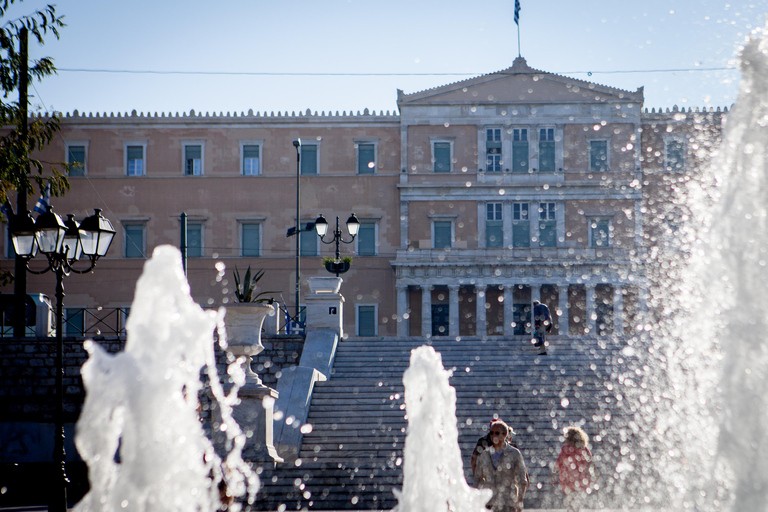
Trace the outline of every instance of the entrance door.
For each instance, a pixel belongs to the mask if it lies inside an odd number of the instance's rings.
[[[449,304],[432,304],[432,336],[449,336]]]
[[[513,304],[513,321],[515,322],[514,331],[514,335],[525,335],[531,333],[531,305],[527,303]]]

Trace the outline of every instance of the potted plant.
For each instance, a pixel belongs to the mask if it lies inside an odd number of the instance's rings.
[[[255,387],[263,387],[260,378],[252,370],[250,362],[252,357],[260,353],[264,348],[261,342],[261,331],[264,320],[267,315],[274,314],[274,299],[264,295],[278,292],[268,291],[257,293],[257,284],[266,272],[262,269],[252,275],[250,265],[242,278],[236,266],[233,271],[236,303],[227,306],[225,318],[228,346],[227,350],[236,357],[245,355],[246,386]]]
[[[254,294],[258,288],[257,284],[266,272],[262,269],[258,270],[252,277],[250,265],[247,269],[244,277],[241,281],[240,273],[235,265],[233,272],[235,284],[235,295],[238,303],[265,303],[272,304],[275,298],[269,297],[261,297],[266,294],[279,293],[274,291],[267,291],[258,293],[254,297]]]
[[[344,257],[338,260],[329,257],[323,258],[323,264],[328,272],[335,273],[338,278],[339,274],[347,272],[351,266],[352,259],[349,255]]]

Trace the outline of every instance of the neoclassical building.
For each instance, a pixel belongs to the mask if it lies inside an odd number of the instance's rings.
[[[365,337],[408,336],[528,336],[532,300],[547,303],[555,316],[553,334],[572,336],[622,334],[635,329],[636,312],[646,304],[644,255],[675,222],[655,215],[659,203],[670,202],[679,177],[694,172],[702,157],[697,141],[703,123],[718,133],[722,112],[671,109],[664,112],[643,108],[643,89],[626,91],[533,69],[520,57],[509,69],[411,94],[397,91],[397,112],[197,113],[64,114],[61,133],[41,157],[69,162],[71,190],[64,197],[51,199],[57,213],[82,217],[99,207],[119,231],[112,248],[93,274],[67,278],[67,313],[76,325],[81,314],[93,308],[128,308],[142,264],[156,245],[180,243],[181,213],[187,215],[188,277],[194,298],[207,307],[232,301],[232,268],[265,269],[260,287],[294,310],[296,240],[285,232],[296,223],[297,185],[300,197],[299,221],[304,224],[323,214],[333,227],[337,215],[342,225],[352,211],[360,219],[360,232],[351,244],[341,244],[342,254],[354,257],[350,271],[342,275],[346,335]],[[333,255],[334,245],[324,245],[313,230],[299,234],[302,296],[306,293],[306,277],[328,275],[321,259]],[[53,278],[29,275],[29,291],[53,295]],[[229,268],[223,279],[217,277],[217,261]],[[6,266],[13,265],[6,236]]]

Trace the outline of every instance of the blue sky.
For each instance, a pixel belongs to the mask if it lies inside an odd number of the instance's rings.
[[[32,106],[66,112],[127,112],[236,111],[363,110],[396,110],[396,89],[414,92],[509,67],[518,53],[517,28],[513,21],[513,0],[287,0],[207,0],[64,0],[56,4],[58,12],[66,16],[61,41],[50,40],[43,48],[32,42],[31,54],[53,56],[60,74],[34,86]],[[736,97],[739,74],[733,59],[749,32],[765,25],[768,1],[660,0],[631,1],[521,0],[520,27],[521,53],[532,67],[633,91],[644,85],[646,107],[699,106],[729,106]],[[388,73],[392,76],[256,75],[246,73]],[[97,70],[175,72],[224,73],[220,74],[93,73]],[[48,2],[27,0],[5,18]],[[699,71],[649,72],[674,69]]]

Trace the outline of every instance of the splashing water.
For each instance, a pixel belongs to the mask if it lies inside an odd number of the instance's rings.
[[[403,491],[394,490],[399,503],[392,512],[447,512],[452,511],[473,512],[486,512],[485,504],[490,500],[493,491],[473,489],[468,485],[464,476],[462,459],[458,443],[458,431],[456,417],[456,391],[449,383],[450,372],[443,368],[441,356],[432,347],[422,346],[411,351],[410,365],[404,375],[406,413],[408,418],[408,429],[404,447]]]
[[[219,483],[223,478],[231,495],[242,496],[248,493],[251,502],[258,487],[258,479],[240,457],[244,436],[230,414],[244,375],[235,375],[235,388],[225,397],[216,371],[213,346],[213,329],[223,327],[223,312],[203,311],[190,297],[178,250],[168,245],[156,248],[139,279],[126,328],[128,334],[124,351],[112,356],[92,341],[85,344],[90,357],[81,370],[87,394],[81,417],[77,424],[76,443],[79,452],[88,465],[91,490],[76,507],[75,511],[216,511],[220,507]],[[221,430],[227,432],[229,453],[224,464],[206,435],[198,415],[198,393],[202,388],[200,375],[203,368],[207,371],[214,399],[218,401],[222,417]]]
[[[690,223],[678,233],[680,239],[667,248],[667,259],[651,270],[651,280],[657,282],[650,310],[660,312],[645,349],[656,353],[646,361],[648,366],[661,369],[661,380],[649,384],[644,403],[657,403],[656,407],[638,406],[639,434],[654,446],[646,465],[660,471],[659,480],[642,482],[648,487],[656,484],[661,501],[670,510],[756,512],[768,510],[768,344],[766,340],[768,301],[768,79],[768,25],[761,31],[754,32],[741,52],[740,63],[743,76],[738,99],[728,115],[720,147],[701,175],[692,177],[684,189],[681,205],[690,209]],[[712,143],[701,136],[694,143]]]

